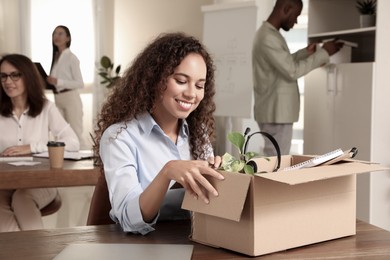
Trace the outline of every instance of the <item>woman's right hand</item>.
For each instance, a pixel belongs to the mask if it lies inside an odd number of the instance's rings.
[[[219,196],[217,191],[204,176],[205,174],[223,181],[224,176],[213,168],[208,161],[196,160],[184,161],[186,160],[174,160],[169,162],[164,166],[163,171],[168,179],[173,180],[181,184],[186,190],[190,194],[196,198],[200,198],[207,204],[210,202],[206,193],[209,192],[215,196]]]
[[[31,149],[30,145],[16,145],[18,146],[13,146],[6,148],[2,153],[1,151],[0,156],[18,156],[22,155],[31,154]]]
[[[57,78],[56,78],[49,76],[50,77],[46,77],[48,78],[46,79],[49,84],[53,85],[57,85]]]

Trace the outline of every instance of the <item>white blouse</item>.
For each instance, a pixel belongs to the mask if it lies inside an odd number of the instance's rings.
[[[11,146],[30,144],[32,154],[47,151],[47,142],[53,138],[58,141],[65,142],[65,151],[77,151],[81,148],[76,134],[67,122],[66,122],[53,102],[47,101],[43,108],[42,112],[37,117],[32,117],[27,114],[28,108],[18,119],[16,115],[9,117],[0,116],[0,152]]]

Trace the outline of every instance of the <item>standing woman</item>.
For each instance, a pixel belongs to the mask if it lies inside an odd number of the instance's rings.
[[[44,92],[45,85],[32,61],[28,57],[18,54],[9,54],[0,59],[0,77],[1,81],[0,96],[0,156],[16,156],[47,151],[47,143],[51,134],[57,141],[64,142],[66,151],[79,151],[79,142],[77,136],[61,115],[55,104],[46,99]],[[0,232],[25,230],[42,229],[43,225],[40,210],[54,200],[57,194],[57,188],[41,188],[37,189],[0,190]]]
[[[73,54],[69,48],[71,44],[71,35],[69,30],[66,26],[60,25],[54,29],[52,36],[52,41],[53,51],[50,75],[47,79],[47,82],[55,86],[54,92],[55,102],[59,110],[65,119],[76,133],[79,139],[82,148],[84,148],[84,141],[82,136],[83,128],[83,113],[81,97],[78,90],[84,87],[83,79],[81,72],[79,59]]]

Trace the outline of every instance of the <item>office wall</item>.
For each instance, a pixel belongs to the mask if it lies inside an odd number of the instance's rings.
[[[115,0],[114,23],[114,58],[115,62],[121,64],[126,67],[136,55],[146,44],[160,33],[170,31],[181,31],[195,36],[201,38],[203,25],[203,18],[201,10],[202,5],[212,4],[213,0],[165,0],[161,1],[151,0]]]
[[[19,52],[21,48],[20,34],[18,29],[20,28],[20,23],[19,6],[19,2],[14,0],[0,0],[0,55],[6,53],[10,53]],[[14,27],[14,30],[9,29]]]

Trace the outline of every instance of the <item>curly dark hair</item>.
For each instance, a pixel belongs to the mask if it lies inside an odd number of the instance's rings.
[[[36,67],[32,61],[27,57],[23,55],[19,54],[10,54],[3,56],[0,60],[0,66],[5,62],[7,62],[16,68],[21,74],[21,80],[23,80],[27,94],[27,103],[29,107],[28,116],[35,117],[40,114],[47,100],[44,91],[45,87],[45,83],[39,73]],[[11,117],[13,112],[13,106],[10,98],[5,92],[2,87],[0,90],[0,115],[7,117]]]
[[[97,119],[97,124],[95,130],[95,140],[93,148],[98,164],[101,165],[101,159],[99,155],[100,140],[104,131],[111,125],[117,123],[132,120],[142,113],[151,111],[155,102],[158,97],[166,88],[166,84],[158,84],[167,82],[167,78],[173,74],[175,69],[188,54],[195,53],[201,55],[205,62],[207,68],[204,97],[198,107],[190,114],[186,120],[191,130],[190,139],[190,144],[192,156],[196,159],[206,159],[206,148],[209,143],[213,144],[215,141],[215,124],[213,114],[215,110],[215,104],[213,98],[215,94],[214,65],[210,55],[200,41],[193,37],[180,32],[161,34],[153,41],[137,56],[113,89],[111,94],[103,105],[100,113]]]

